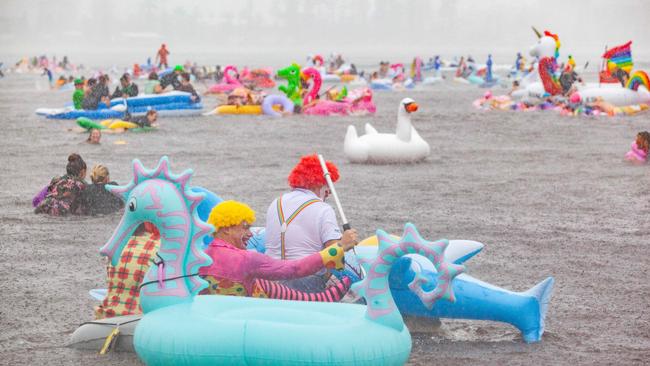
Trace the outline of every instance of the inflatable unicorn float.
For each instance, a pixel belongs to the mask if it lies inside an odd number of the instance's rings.
[[[424,160],[430,153],[430,145],[422,139],[411,123],[411,113],[417,111],[418,106],[411,98],[404,98],[400,103],[398,108],[396,132],[394,134],[380,133],[367,122],[365,126],[365,135],[359,136],[356,129],[352,124],[348,127],[344,142],[344,152],[349,161],[356,163],[390,163],[413,162]]]
[[[541,82],[531,82],[524,88],[513,93],[513,99],[542,99],[548,96],[561,95],[563,90],[556,75],[557,60],[559,57],[560,41],[557,35],[546,30],[542,36],[534,27],[533,29],[538,37],[538,42],[530,50],[530,55],[538,59],[538,75]],[[597,84],[577,85],[577,100],[581,102],[593,102],[599,100],[617,106],[621,106],[650,103],[650,94],[648,90],[650,86],[650,80],[644,71],[639,70],[631,74],[625,88],[618,84],[603,84],[602,86]]]
[[[224,77],[224,81],[220,83],[212,85],[208,88],[207,93],[217,94],[224,93],[228,93],[239,87],[244,87],[237,77],[238,76],[232,76],[231,72],[237,75],[238,71],[236,67],[232,65],[227,65],[224,69],[223,73]]]

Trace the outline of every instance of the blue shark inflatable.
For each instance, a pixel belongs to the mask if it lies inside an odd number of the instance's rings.
[[[442,301],[435,302],[431,308],[427,308],[411,289],[416,284],[421,284],[425,292],[434,289],[438,281],[438,275],[433,264],[423,257],[413,253],[394,264],[389,277],[390,289],[398,308],[403,315],[436,318],[447,318],[496,321],[510,324],[520,330],[523,340],[528,343],[540,341],[544,330],[544,321],[554,282],[552,277],[547,278],[526,292],[514,292],[484,282],[466,274],[460,274],[451,282],[456,302]],[[483,244],[474,241],[462,240],[450,240],[449,245],[445,251],[445,259],[455,264],[462,264],[483,250]],[[347,268],[343,273],[355,281],[361,280],[361,272],[358,268],[357,261],[370,261],[377,256],[377,246],[361,245],[355,248],[355,254],[350,252],[346,254]],[[212,208],[223,199],[202,187],[193,187],[192,191],[204,193],[205,197],[197,209],[200,218],[206,221]],[[263,228],[254,228],[254,234],[248,243],[248,249],[264,252],[265,233]]]
[[[389,279],[391,291],[398,307],[403,315],[437,318],[449,318],[496,321],[511,324],[520,330],[524,341],[528,343],[540,341],[544,330],[544,321],[554,282],[552,277],[547,278],[526,292],[514,292],[486,283],[466,274],[462,274],[456,277],[452,284],[456,299],[456,303],[446,302],[438,302],[431,308],[426,308],[408,286],[414,280],[425,283],[422,289],[429,290],[436,287],[437,279],[437,273],[428,270],[414,271],[411,258],[403,258],[398,268],[393,268]]]

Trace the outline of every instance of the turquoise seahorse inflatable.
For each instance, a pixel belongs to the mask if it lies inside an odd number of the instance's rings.
[[[447,262],[444,257],[447,241],[429,242],[421,237],[414,225],[406,223],[402,239],[396,240],[381,230],[377,231],[379,242],[377,258],[362,263],[367,275],[365,279],[355,285],[355,290],[365,298],[368,305],[308,302],[198,294],[207,284],[197,274],[199,268],[210,264],[211,260],[202,250],[203,239],[212,229],[198,217],[197,209],[205,193],[193,191],[189,185],[192,170],[176,175],[169,170],[168,158],[163,157],[155,169],[146,170],[138,160],[133,162],[134,178],[126,186],[110,186],[106,188],[122,197],[126,203],[124,214],[113,235],[101,250],[115,264],[130,236],[140,223],[147,221],[156,225],[162,235],[156,265],[150,267],[141,286],[140,297],[144,315],[135,329],[134,345],[139,358],[148,365],[269,365],[302,365],[306,363],[345,365],[397,365],[407,362],[411,348],[411,336],[391,295],[388,277],[392,267],[404,255],[417,253],[431,260],[439,274],[435,288],[425,291],[422,280],[414,280],[410,287],[429,308],[440,299],[453,301],[455,297],[451,284],[465,267]]]

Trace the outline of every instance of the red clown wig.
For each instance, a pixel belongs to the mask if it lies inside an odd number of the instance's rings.
[[[323,186],[327,184],[324,175],[323,171],[318,158],[316,154],[303,156],[298,164],[293,169],[288,177],[288,183],[293,188],[307,188],[319,186]],[[329,171],[331,180],[335,183],[339,178],[339,174],[338,169],[335,164],[329,161],[326,161],[326,166]]]

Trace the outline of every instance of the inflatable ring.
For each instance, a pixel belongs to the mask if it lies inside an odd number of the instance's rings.
[[[281,106],[283,112],[293,113],[294,109],[294,105],[285,95],[273,94],[265,97],[262,104],[262,110],[264,114],[269,115],[275,117],[280,117],[284,114],[278,111],[273,107],[277,106]]]

